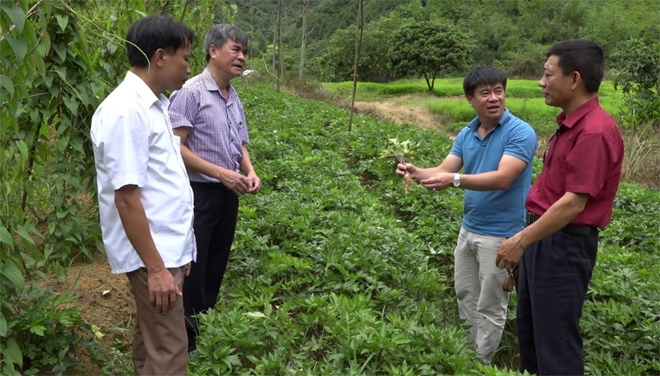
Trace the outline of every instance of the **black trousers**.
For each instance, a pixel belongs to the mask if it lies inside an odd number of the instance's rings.
[[[584,375],[583,345],[579,324],[588,286],[596,260],[598,241],[598,232],[597,228],[567,226],[567,227],[528,247],[521,258],[519,280],[517,315],[518,334],[521,372],[526,371],[543,375]]]
[[[237,196],[231,191],[219,183],[202,183],[190,182],[194,193],[194,227],[197,249],[197,259],[192,264],[189,276],[185,278],[183,289],[184,310],[188,340],[188,352],[196,349],[197,321],[193,316],[215,306],[229,256],[236,226],[239,201]]]

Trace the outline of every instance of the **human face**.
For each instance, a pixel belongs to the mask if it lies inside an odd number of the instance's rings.
[[[217,72],[226,79],[229,80],[241,75],[245,64],[248,52],[243,45],[232,40],[227,40],[221,48],[217,48],[215,45],[211,45],[209,51],[213,65],[215,66]]]
[[[189,45],[178,48],[175,52],[164,51],[163,58],[163,81],[166,85],[165,90],[179,90],[183,85],[189,76],[190,74],[189,60],[191,55],[191,47]]]
[[[546,105],[564,108],[571,102],[573,89],[575,88],[574,83],[573,74],[565,75],[560,66],[559,65],[559,57],[555,55],[551,55],[547,60],[544,66],[544,73],[539,83],[539,85],[543,90]]]
[[[474,92],[474,96],[467,96],[467,100],[477,113],[477,115],[482,123],[491,124],[496,124],[502,117],[506,108],[505,103],[505,91],[503,86],[500,82],[496,84],[484,84],[477,86]]]

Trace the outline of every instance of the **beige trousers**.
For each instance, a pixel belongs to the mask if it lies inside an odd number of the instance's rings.
[[[478,354],[478,360],[485,364],[489,364],[498,348],[501,340],[506,320],[509,294],[502,290],[502,284],[507,274],[506,270],[497,268],[495,263],[497,251],[501,243],[506,238],[478,234],[461,227],[455,251],[455,287],[458,303],[459,317],[470,326],[470,335]]]
[[[135,333],[133,341],[133,351],[135,371],[137,376],[186,375],[188,355],[187,350],[187,336],[184,319],[183,296],[178,296],[174,307],[166,314],[158,313],[154,304],[150,303],[149,298],[148,282],[146,269],[141,268],[127,274],[135,299],[137,310],[137,316]],[[180,290],[183,290],[183,282],[185,271],[185,267],[168,269],[173,276]]]

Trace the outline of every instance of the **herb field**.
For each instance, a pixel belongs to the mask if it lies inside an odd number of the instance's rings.
[[[190,360],[189,370],[192,375],[226,374],[241,375],[361,375],[516,374],[515,295],[511,297],[509,320],[494,366],[478,365],[466,332],[459,321],[453,288],[453,250],[462,215],[462,191],[452,189],[434,193],[415,184],[406,197],[392,161],[378,158],[391,137],[419,143],[411,162],[421,166],[437,165],[451,148],[451,142],[438,133],[357,116],[351,132],[347,132],[348,111],[283,93],[266,86],[239,84],[238,88],[251,128],[251,155],[264,186],[258,195],[241,200],[238,230],[216,311],[204,315],[197,355]],[[599,254],[582,320],[587,368],[589,375],[660,375],[660,249],[660,192],[632,184],[621,184],[612,223],[601,235]]]

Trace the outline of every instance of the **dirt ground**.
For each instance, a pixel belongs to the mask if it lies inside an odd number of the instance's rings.
[[[126,351],[130,351],[130,345],[132,340],[134,327],[135,307],[133,297],[130,291],[127,277],[122,274],[112,274],[106,257],[99,253],[95,253],[94,259],[90,261],[79,261],[72,264],[65,281],[58,281],[54,276],[49,286],[55,293],[71,291],[79,297],[75,305],[80,311],[82,317],[88,324],[97,326],[104,335],[101,341],[108,352],[115,343],[115,339],[119,339]],[[85,356],[81,356],[78,360],[84,365],[90,375],[99,374],[99,368]]]
[[[414,105],[410,104],[402,105],[398,104],[398,102],[410,100],[414,95],[407,95],[405,96],[391,98],[384,101],[376,102],[356,102],[356,107],[359,113],[372,116],[382,120],[401,124],[406,123],[416,125],[424,129],[441,129],[441,124],[439,120],[436,116],[429,112],[425,105]]]

